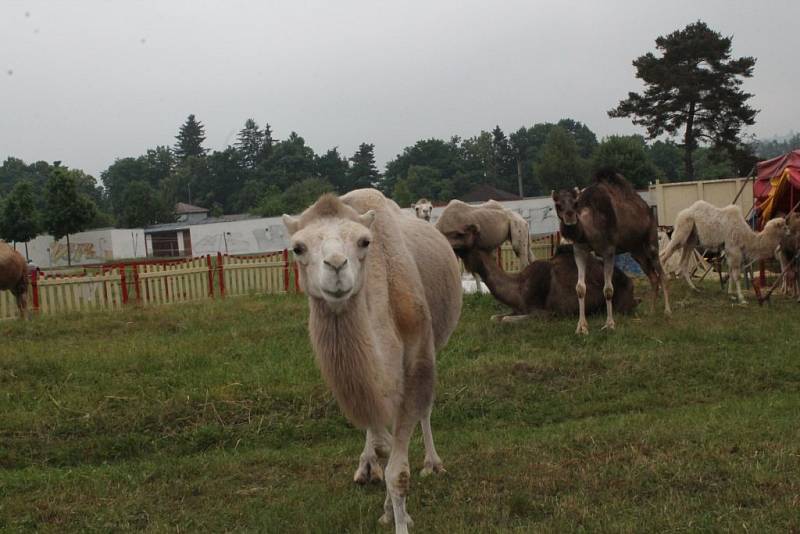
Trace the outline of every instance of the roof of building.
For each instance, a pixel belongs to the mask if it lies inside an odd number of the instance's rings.
[[[464,202],[484,202],[490,200],[502,201],[523,200],[520,196],[498,189],[491,185],[487,184],[482,184],[477,186],[469,192],[462,196],[460,200]]]
[[[208,213],[209,209],[189,204],[187,203],[179,202],[175,204],[174,210],[175,214],[182,215],[182,214],[201,213]]]

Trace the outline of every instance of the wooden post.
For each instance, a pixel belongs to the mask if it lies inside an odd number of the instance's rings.
[[[31,280],[31,288],[33,303],[33,311],[38,312],[40,307],[39,300],[39,290],[38,283],[39,271],[37,267],[31,274],[30,272]]]
[[[125,275],[125,264],[121,264],[118,266],[120,274],[121,294],[122,304],[124,305],[128,303],[128,292],[126,280]]]
[[[139,272],[139,264],[132,264],[134,280],[134,288],[136,296],[136,300],[137,304],[141,304],[141,294]]]
[[[284,288],[285,292],[289,293],[289,278],[290,280],[289,271],[289,258],[288,249],[284,249],[283,252],[284,270],[283,268],[284,274]]]
[[[214,282],[213,269],[210,255],[206,255],[207,271],[209,290],[208,288],[210,298],[214,298]]]
[[[220,294],[221,298],[225,298],[225,291],[224,270],[223,255],[218,251],[217,260],[217,267],[218,271],[219,281]]]

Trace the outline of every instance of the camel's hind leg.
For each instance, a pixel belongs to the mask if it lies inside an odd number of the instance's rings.
[[[436,451],[431,428],[430,418],[432,407],[421,420],[421,426],[425,451],[425,456],[424,465],[420,475],[425,476],[435,473],[439,473],[445,471],[441,460]]]
[[[578,272],[578,280],[576,286],[576,291],[579,303],[579,319],[576,330],[576,334],[588,334],[588,325],[585,313],[585,300],[586,290],[585,279],[587,260],[588,262],[589,249],[587,245],[574,243],[573,247],[574,257]]]
[[[690,262],[694,252],[694,247],[687,245],[682,250],[680,265],[680,270],[683,277],[692,290],[699,291],[692,281],[691,276]]]
[[[376,428],[367,430],[365,446],[359,460],[359,465],[354,475],[354,482],[358,484],[366,484],[370,482],[379,482],[383,480],[384,476],[383,469],[379,462],[379,457],[385,458],[389,456],[391,449],[391,435],[384,429]]]
[[[473,273],[473,277],[476,285],[476,293],[481,294],[483,293],[481,285],[481,281],[480,277],[477,273]]]
[[[28,291],[27,278],[23,277],[22,281],[14,288],[12,289],[12,293],[15,297],[16,303],[19,313],[20,319],[24,320],[30,318],[27,299],[28,295]]]
[[[676,250],[681,247],[684,247],[692,234],[694,230],[694,223],[690,220],[681,220],[676,222],[671,239],[660,255],[656,252],[659,257],[661,263],[665,264]]]
[[[664,312],[667,316],[671,315],[671,310],[667,285],[666,277],[656,252],[651,249],[642,253],[631,254],[647,276],[651,286],[652,292],[651,311],[654,312],[658,298],[659,288],[662,290],[665,302],[665,307]]]

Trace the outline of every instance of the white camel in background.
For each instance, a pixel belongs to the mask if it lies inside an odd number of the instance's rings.
[[[431,202],[425,198],[421,198],[415,203],[411,206],[414,210],[417,218],[430,222],[433,206]]]
[[[767,259],[773,257],[782,239],[787,233],[786,219],[778,218],[768,221],[762,231],[757,233],[750,228],[744,219],[741,208],[737,205],[731,205],[721,208],[699,199],[691,206],[681,211],[677,215],[671,240],[660,256],[662,264],[666,263],[678,249],[682,249],[680,271],[691,288],[697,290],[692,282],[689,261],[696,246],[700,245],[707,248],[724,248],[729,269],[728,292],[733,293],[734,280],[739,303],[745,302],[739,279],[742,263],[745,257],[752,261]]]

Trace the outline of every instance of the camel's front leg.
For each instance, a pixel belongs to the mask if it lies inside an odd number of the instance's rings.
[[[395,425],[393,446],[386,469],[386,476],[387,498],[384,505],[384,515],[380,518],[380,522],[387,524],[394,520],[396,534],[408,534],[408,527],[413,525],[413,521],[406,511],[406,500],[410,487],[410,472],[408,458],[408,451],[411,434],[416,423],[412,416],[401,412]]]
[[[727,254],[729,269],[729,293],[732,293],[732,282],[735,278],[736,292],[739,303],[744,304],[746,301],[741,288],[740,274],[742,257],[739,253],[731,253],[730,250]]]
[[[589,249],[587,245],[575,243],[573,246],[574,256],[578,272],[578,280],[576,286],[576,291],[579,302],[579,319],[575,334],[588,334],[588,325],[585,314],[585,298],[586,290],[585,279],[587,260],[588,262]]]
[[[432,434],[430,419],[431,407],[421,421],[421,426],[425,451],[424,466],[420,474],[422,476],[427,476],[434,473],[439,473],[445,471],[441,460],[436,451]]]
[[[384,477],[384,473],[379,461],[379,457],[387,458],[391,449],[391,435],[384,429],[368,429],[366,433],[366,440],[364,449],[359,460],[359,465],[354,475],[354,482],[362,485],[371,482],[378,482],[382,481]]]
[[[476,293],[481,294],[483,293],[481,286],[481,280],[479,275],[475,273],[473,273],[473,277],[476,285]]]
[[[611,330],[615,329],[615,322],[613,318],[613,298],[614,290],[612,280],[614,269],[614,252],[613,251],[607,251],[603,255],[604,285],[603,291],[606,303],[607,311],[607,319],[603,329],[607,329]]]

